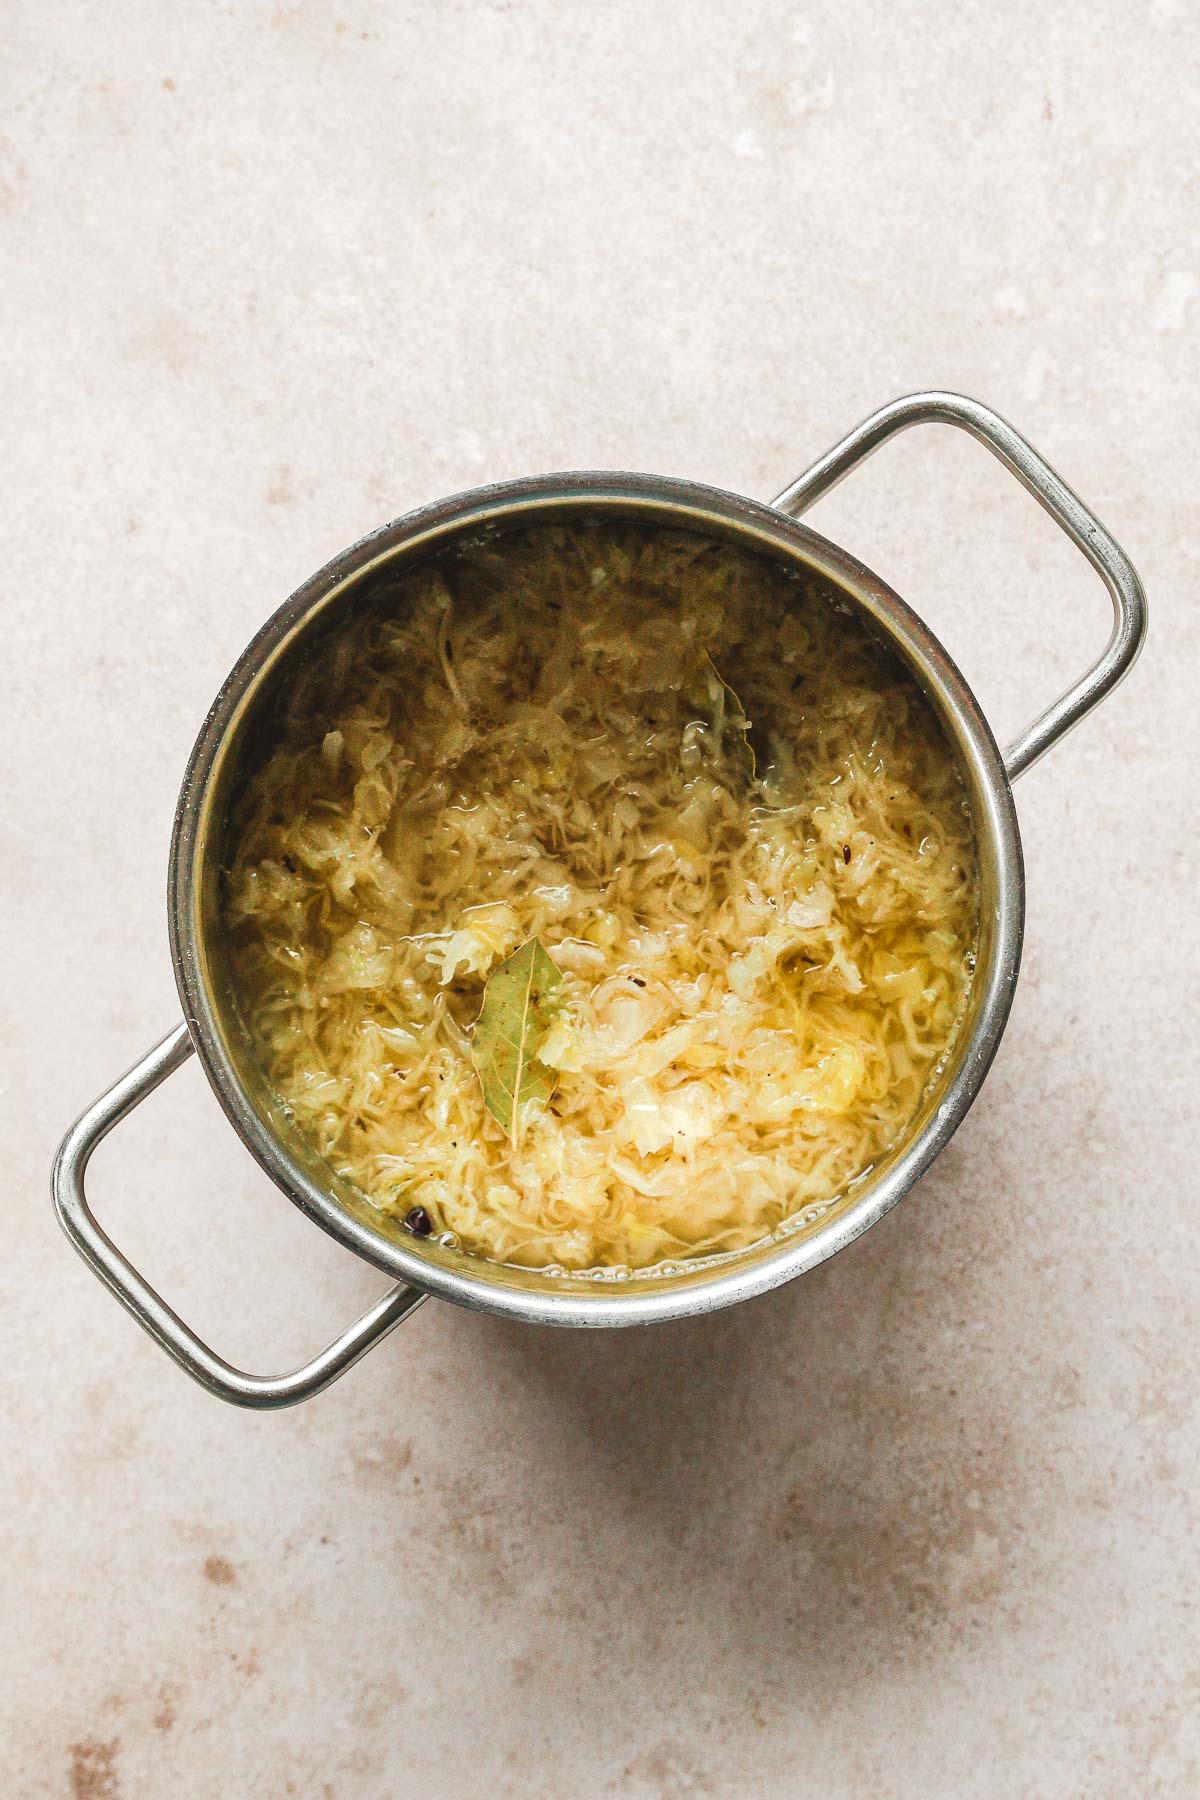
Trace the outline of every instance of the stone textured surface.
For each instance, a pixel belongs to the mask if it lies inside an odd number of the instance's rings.
[[[1197,1601],[1197,751],[1198,35],[1187,0],[848,5],[430,0],[103,7],[10,0],[1,22],[0,247],[4,278],[3,734],[4,1152],[1,1787],[15,1798],[513,1796],[1190,1796],[1200,1790]],[[766,497],[874,403],[934,383],[976,392],[1020,423],[1128,545],[1151,594],[1152,642],[1128,686],[1019,787],[1029,873],[1028,957],[1010,1029],[983,1098],[933,1176],[862,1243],[785,1292],[701,1324],[595,1338],[518,1329],[431,1304],[337,1387],[293,1414],[261,1419],[226,1410],[184,1381],[71,1254],[50,1217],[47,1165],[67,1120],[176,1017],[161,880],[177,780],[208,699],[262,617],[328,555],[383,519],[452,489],[548,466],[631,466],[692,475]],[[895,582],[945,637],[1004,735],[1077,672],[1107,632],[1105,596],[1041,514],[977,447],[934,431],[902,442],[822,507],[819,522]],[[379,1290],[379,1278],[309,1227],[250,1166],[193,1066],[104,1146],[94,1165],[100,1215],[175,1304],[229,1354],[266,1369],[309,1353]]]

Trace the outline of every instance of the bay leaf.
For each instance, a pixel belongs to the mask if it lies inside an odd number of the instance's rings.
[[[699,665],[698,678],[688,690],[688,697],[707,705],[710,728],[719,754],[742,779],[752,783],[756,778],[757,768],[754,750],[750,739],[751,725],[735,692],[720,675],[710,657],[705,653]]]
[[[536,1053],[559,1012],[562,976],[537,938],[528,941],[494,969],[486,985],[481,1011],[474,1027],[472,1057],[488,1109],[509,1135],[510,1143],[515,1147],[526,1106],[547,1104],[558,1079],[558,1072],[536,1061]]]

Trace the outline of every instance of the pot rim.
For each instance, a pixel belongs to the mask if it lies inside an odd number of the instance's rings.
[[[868,1230],[917,1183],[958,1128],[979,1091],[1008,1020],[1019,966],[1024,922],[1024,866],[1011,786],[998,745],[972,691],[931,630],[887,584],[846,551],[774,507],[697,482],[637,473],[589,471],[527,477],[460,493],[421,507],[365,536],[304,582],[257,632],[220,688],[189,757],[175,814],[169,862],[168,909],[171,955],[188,1030],[211,1088],[248,1150],[291,1201],[344,1246],[418,1290],[480,1310],[533,1323],[595,1327],[642,1324],[704,1313],[765,1293],[824,1261]],[[991,895],[990,950],[978,960],[970,1003],[973,1014],[953,1052],[953,1066],[936,1108],[876,1175],[864,1173],[823,1219],[794,1236],[770,1239],[720,1263],[678,1264],[670,1275],[609,1278],[544,1275],[446,1250],[433,1240],[400,1242],[353,1213],[291,1156],[278,1134],[265,1122],[228,1049],[207,967],[198,877],[210,835],[218,826],[211,800],[214,776],[261,684],[320,613],[367,576],[473,531],[510,529],[559,516],[597,514],[645,519],[668,528],[715,533],[821,574],[880,626],[934,701],[969,784],[981,865],[981,905]]]

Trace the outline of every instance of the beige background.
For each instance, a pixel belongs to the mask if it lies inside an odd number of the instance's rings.
[[[442,1796],[1190,1796],[1200,1790],[1198,1695],[1197,719],[1200,31],[1188,0],[995,5],[480,2],[86,6],[10,0],[2,12],[3,666],[4,1221],[0,1761],[3,1794],[88,1800]],[[296,583],[364,530],[445,491],[557,466],[627,466],[689,475],[767,497],[875,403],[926,384],[956,385],[1007,412],[1097,508],[1139,564],[1152,602],[1151,647],[1125,689],[1018,788],[1030,880],[1026,969],[986,1094],[931,1178],[863,1242],[787,1291],[702,1324],[596,1337],[517,1329],[431,1303],[329,1394],[279,1418],[239,1415],[190,1386],[99,1287],[51,1221],[47,1167],[68,1119],[177,1017],[162,892],[176,782],[207,704],[246,638]],[[820,509],[819,523],[887,575],[941,632],[1005,736],[1081,669],[1108,631],[1104,592],[1036,508],[975,445],[934,431],[904,440]],[[94,1169],[100,1215],[171,1300],[224,1351],[263,1371],[310,1353],[381,1289],[381,1279],[308,1226],[249,1164],[193,1065],[103,1148]]]

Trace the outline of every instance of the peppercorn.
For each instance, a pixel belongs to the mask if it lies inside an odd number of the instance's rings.
[[[427,1237],[433,1232],[434,1228],[433,1220],[427,1210],[421,1206],[414,1206],[406,1215],[404,1221],[405,1226],[418,1237]]]

